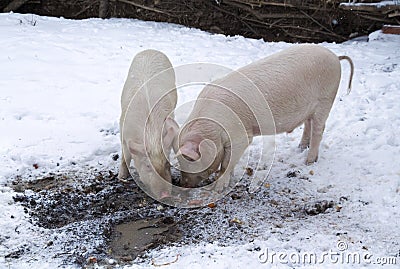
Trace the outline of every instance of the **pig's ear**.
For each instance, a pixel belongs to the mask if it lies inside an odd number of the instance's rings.
[[[144,145],[139,143],[134,142],[133,140],[131,140],[127,141],[127,142],[129,150],[132,155],[144,155],[145,151]]]
[[[163,143],[164,147],[168,149],[169,148],[174,144],[175,144],[174,141],[177,135],[179,128],[178,124],[175,121],[175,120],[169,117],[168,117],[165,122],[163,134]],[[174,151],[176,150],[174,146]]]
[[[189,141],[188,141],[181,147],[179,149],[178,155],[182,155],[182,156],[190,159],[194,161],[200,159],[200,155],[198,151],[198,147],[199,145],[193,142]]]

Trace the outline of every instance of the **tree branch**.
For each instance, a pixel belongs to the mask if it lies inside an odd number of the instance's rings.
[[[15,0],[13,1],[6,6],[3,10],[3,12],[9,12],[18,10],[19,8],[29,1],[30,0]]]

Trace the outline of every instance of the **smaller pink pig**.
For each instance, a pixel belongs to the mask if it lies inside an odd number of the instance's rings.
[[[122,94],[121,100],[120,134],[122,149],[122,155],[118,178],[123,179],[129,177],[129,170],[128,168],[133,158],[134,165],[140,176],[140,181],[144,183],[152,194],[158,198],[168,197],[170,194],[171,172],[168,157],[178,127],[173,119],[173,112],[176,106],[177,98],[174,69],[166,55],[156,50],[146,50],[137,54],[132,61]]]

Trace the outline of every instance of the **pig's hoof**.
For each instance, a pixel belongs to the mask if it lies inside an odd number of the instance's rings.
[[[317,158],[311,159],[307,159],[306,161],[306,165],[311,165],[315,163],[316,161],[317,163],[318,156]]]
[[[120,177],[119,181],[123,183],[126,183],[127,184],[132,182],[126,179],[121,179]]]
[[[309,144],[307,143],[302,144],[304,143],[300,143],[298,147],[298,149],[299,147],[301,151],[302,151],[306,150],[309,146]]]
[[[118,176],[119,181],[123,182],[124,183],[128,183],[131,181],[127,180],[130,176],[129,172],[127,175],[123,173],[119,173]]]
[[[122,180],[127,179],[130,175],[129,171],[127,170],[128,171],[124,171],[120,170],[118,174],[118,179]]]

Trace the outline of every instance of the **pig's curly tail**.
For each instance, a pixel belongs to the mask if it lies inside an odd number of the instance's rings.
[[[353,62],[349,56],[339,56],[339,61],[343,60],[347,60],[349,63],[351,68],[350,77],[350,78],[348,86],[347,94],[349,94],[351,90],[352,82],[354,71],[354,66]]]

